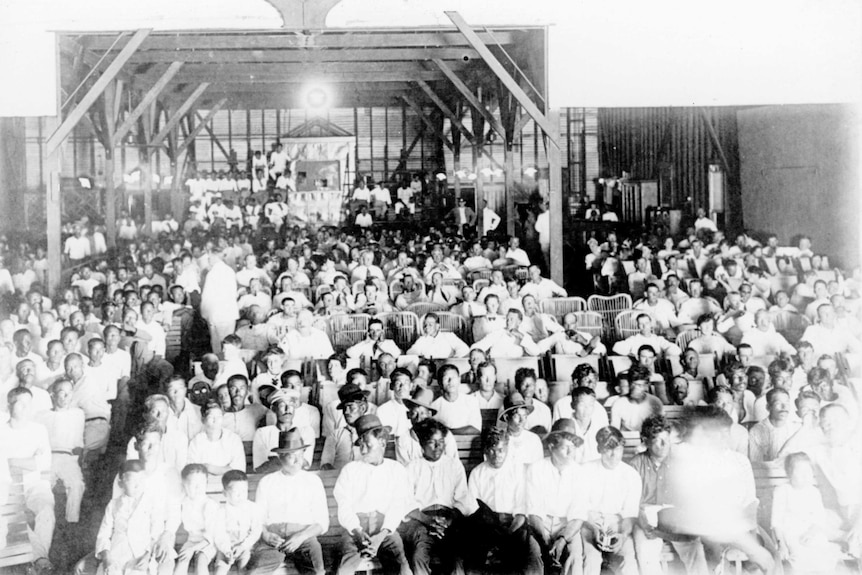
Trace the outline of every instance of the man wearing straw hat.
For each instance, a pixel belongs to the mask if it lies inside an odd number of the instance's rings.
[[[407,416],[412,428],[409,432],[397,438],[395,446],[397,460],[406,466],[411,460],[423,458],[423,450],[414,428],[422,422],[432,418],[437,412],[431,405],[434,399],[434,391],[424,387],[416,387],[413,391],[410,398],[404,398],[404,403],[407,407]],[[447,428],[444,437],[444,456],[451,458],[458,459],[458,451],[456,442],[453,435]]]
[[[269,575],[279,568],[285,558],[290,558],[301,575],[324,575],[324,566],[322,552],[317,536],[329,530],[329,515],[325,491],[321,480],[317,475],[303,470],[303,451],[308,448],[297,428],[279,432],[278,445],[272,452],[277,455],[282,469],[266,475],[261,479],[256,492],[256,503],[263,514],[261,539],[254,548],[249,568],[253,575]]]
[[[574,420],[564,418],[556,421],[545,440],[549,452],[548,456],[528,466],[526,477],[526,510],[532,537],[539,544],[543,563],[562,568],[564,575],[580,573],[583,559],[582,539],[579,534],[582,522],[572,517],[572,505],[577,495],[575,489],[580,468],[577,462],[577,453],[585,442],[577,435]]]
[[[335,485],[333,494],[337,503],[339,524],[346,530],[342,545],[343,552],[337,575],[353,575],[364,560],[377,557],[383,565],[383,572],[413,575],[405,554],[402,539],[396,530],[413,504],[409,477],[405,468],[396,461],[384,458],[384,452],[389,436],[389,428],[383,426],[376,415],[365,415],[355,420],[356,442],[362,459],[349,462],[342,470]]]

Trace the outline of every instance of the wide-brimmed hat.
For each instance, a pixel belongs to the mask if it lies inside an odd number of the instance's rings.
[[[384,426],[377,415],[373,414],[365,415],[358,418],[354,424],[358,438],[360,438],[367,433],[374,430],[384,428],[387,432],[391,432],[391,426]],[[359,439],[353,444],[358,446]]]
[[[351,383],[347,383],[341,387],[338,391],[339,404],[337,405],[337,409],[342,410],[346,404],[353,402],[362,401],[366,400],[369,394],[369,391],[363,391],[358,385]]]
[[[584,442],[577,434],[576,424],[573,419],[567,418],[561,418],[553,423],[551,430],[545,437],[545,441],[546,443],[554,437],[557,436],[563,436],[567,439],[573,441],[577,447]]]
[[[503,419],[507,413],[516,409],[523,408],[527,409],[528,413],[532,413],[534,409],[534,405],[527,404],[525,399],[521,393],[517,392],[513,392],[504,398],[503,410],[499,413],[499,419]]]
[[[410,406],[417,406],[424,407],[431,411],[432,415],[436,414],[437,410],[430,406],[434,399],[434,392],[430,389],[420,386],[415,388],[411,394],[411,397],[403,399],[404,403]]]
[[[278,446],[272,449],[271,453],[280,454],[299,450],[303,450],[309,447],[309,445],[305,444],[298,429],[294,427],[287,431],[280,432],[278,438]]]

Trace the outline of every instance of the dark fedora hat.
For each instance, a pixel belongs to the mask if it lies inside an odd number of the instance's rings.
[[[347,383],[341,387],[338,391],[339,404],[337,405],[337,409],[342,410],[346,404],[353,402],[362,401],[367,399],[369,392],[367,391],[363,391],[358,385],[351,383]]]
[[[357,437],[360,438],[367,433],[374,430],[382,428],[391,433],[391,426],[384,426],[377,415],[371,414],[369,415],[363,415],[357,419],[354,425],[357,433]],[[359,441],[358,438],[354,445],[358,445]]]
[[[278,446],[270,451],[273,453],[280,454],[299,450],[303,450],[309,447],[309,445],[305,444],[302,439],[298,428],[294,427],[287,431],[283,431],[279,433],[278,442]]]

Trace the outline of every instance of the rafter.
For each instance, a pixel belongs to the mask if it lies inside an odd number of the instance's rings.
[[[209,86],[209,83],[202,83],[191,93],[168,120],[156,136],[148,145],[156,147],[160,146],[162,142],[176,123],[189,111],[194,103]]]
[[[480,37],[456,11],[446,11],[445,13],[489,67],[526,111],[542,129],[553,145],[559,149],[559,143],[553,135],[560,130],[554,130],[545,114],[541,111],[488,48]]]
[[[207,116],[200,120],[198,124],[184,141],[177,149],[177,155],[181,154],[184,151],[193,143],[199,133],[211,122],[215,115],[222,107],[225,103],[227,99],[222,99],[208,112]]]
[[[102,94],[108,85],[116,76],[135,51],[143,42],[150,33],[149,29],[137,30],[133,36],[81,100],[69,113],[56,131],[52,133],[46,142],[46,149],[49,156],[55,151],[61,142],[65,140],[83,116]]]
[[[401,97],[408,105],[419,117],[429,130],[445,144],[449,150],[453,150],[453,144],[449,139],[426,115],[421,107],[407,94],[402,94]]]
[[[183,65],[181,62],[173,62],[167,69],[150,89],[149,89],[140,102],[124,121],[116,131],[112,140],[113,145],[115,145],[126,136],[131,128],[147,107],[151,105],[158,97],[164,88],[177,73]]]
[[[503,127],[471,90],[455,73],[448,63],[442,60],[434,59],[435,64],[452,83],[455,87],[464,97],[482,116],[489,124],[495,132],[505,139],[506,135]]]

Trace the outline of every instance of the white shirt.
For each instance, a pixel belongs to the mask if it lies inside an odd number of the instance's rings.
[[[751,345],[754,356],[775,355],[782,353],[795,354],[796,350],[787,341],[782,335],[770,327],[766,332],[758,328],[752,329],[748,331],[742,336],[741,343]]]
[[[638,518],[642,487],[640,475],[630,466],[626,463],[620,462],[615,469],[606,469],[602,464],[601,460],[594,460],[584,464],[582,468],[581,481],[578,486],[582,495],[575,504],[575,508],[572,513],[574,518],[587,520],[591,512],[597,512],[606,515],[620,515],[624,518]]]
[[[520,290],[519,295],[522,297],[526,295],[533,295],[537,300],[548,299],[554,297],[567,297],[568,293],[553,280],[546,278],[541,278],[539,282],[529,281]]]
[[[338,519],[341,526],[350,532],[360,527],[358,513],[378,512],[385,516],[381,528],[394,532],[411,509],[414,497],[410,491],[411,482],[406,468],[396,461],[385,459],[378,465],[372,465],[362,461],[349,462],[343,467],[334,487],[333,494],[338,506]]]
[[[800,339],[811,343],[815,351],[815,355],[819,356],[825,354],[833,355],[836,353],[842,353],[846,352],[857,353],[862,351],[862,345],[858,339],[854,337],[849,330],[837,326],[833,329],[829,329],[820,324],[808,326]]]
[[[329,529],[329,514],[324,487],[319,476],[301,469],[293,477],[280,471],[268,474],[261,478],[256,493],[255,500],[262,513],[262,524],[266,526],[282,523],[292,523],[302,525],[319,525],[322,533]]]
[[[408,355],[419,355],[432,358],[466,357],[469,352],[469,347],[459,338],[453,333],[440,331],[437,335],[433,337],[426,335],[420,336],[407,352]]]
[[[471,515],[478,507],[468,490],[467,478],[463,465],[459,459],[442,456],[439,460],[432,462],[423,458],[416,459],[409,462],[406,467],[410,479],[415,508],[422,510],[433,505],[440,505],[458,510],[465,516]]]
[[[329,357],[334,354],[334,350],[327,334],[322,330],[311,327],[308,335],[302,335],[298,330],[290,330],[279,345],[285,352],[289,359],[305,359],[309,358],[320,359],[324,359]]]
[[[544,246],[548,246],[550,243],[550,211],[545,211],[537,216],[534,226],[535,231],[538,233],[539,239],[539,243]]]
[[[50,470],[52,461],[51,448],[47,429],[42,425],[33,421],[28,421],[15,428],[11,427],[10,422],[3,422],[0,426],[0,443],[3,447],[5,459],[35,459],[35,470],[23,473],[23,482],[26,489],[40,483],[44,484],[41,474]]]
[[[469,393],[470,396],[474,397],[480,409],[480,410],[491,409],[499,410],[503,405],[503,396],[495,391],[492,394],[490,398],[486,400],[481,394],[479,390],[477,390]]]
[[[615,354],[622,355],[630,355],[635,356],[642,345],[650,345],[657,354],[674,355],[680,355],[681,351],[679,347],[665,339],[659,336],[654,334],[648,337],[638,333],[614,344],[612,349]]]
[[[481,413],[478,404],[472,395],[459,394],[455,400],[451,401],[442,396],[436,399],[432,402],[431,407],[437,411],[433,418],[445,425],[450,429],[456,429],[468,426],[471,426],[478,430],[482,430],[482,422]]]
[[[401,355],[401,350],[393,340],[385,339],[378,343],[369,339],[365,339],[347,349],[346,353],[348,358],[355,359],[364,356],[370,359],[377,359],[381,353],[388,353],[392,355],[396,358]],[[375,344],[377,344],[377,348],[375,351]]]
[[[520,248],[514,249],[509,248],[506,253],[505,257],[512,260],[517,264],[526,267],[530,266],[530,262],[529,258],[524,250]]]
[[[245,454],[242,441],[237,434],[227,429],[223,429],[220,438],[214,441],[209,440],[205,431],[201,431],[189,442],[188,453],[188,462],[228,467],[242,471],[246,470]]]
[[[396,458],[399,463],[406,466],[410,461],[423,458],[422,448],[417,438],[411,429],[408,433],[396,439]],[[446,432],[444,439],[445,446],[443,456],[459,460],[457,444],[452,433]]]
[[[403,403],[399,403],[392,398],[378,407],[377,414],[383,425],[391,427],[393,436],[399,437],[410,432],[411,425],[407,417],[407,408]]]
[[[559,469],[552,463],[550,458],[544,458],[526,467],[526,494],[525,501],[527,514],[538,516],[547,522],[548,518],[564,518],[569,521],[577,518],[571,516],[572,506],[577,495],[575,489],[579,482],[580,465],[571,464]]]
[[[482,501],[496,513],[521,514],[526,513],[525,475],[523,466],[511,462],[507,459],[499,469],[492,467],[485,461],[472,470],[468,482],[468,488],[471,495],[478,501]]]
[[[542,442],[538,435],[529,430],[524,430],[518,435],[509,435],[509,449],[507,457],[507,462],[510,458],[513,462],[522,465],[529,465],[541,460],[544,456],[544,450]]]
[[[74,449],[84,447],[84,412],[78,408],[68,408],[60,410],[49,410],[36,415],[35,420],[44,426],[48,432],[49,441],[52,451],[66,451],[70,452]]]
[[[81,379],[73,387],[71,405],[82,408],[87,419],[102,417],[110,421],[111,407],[108,401],[117,398],[117,381],[112,378],[101,377],[94,375],[88,370]],[[92,372],[96,375],[100,372]]]

